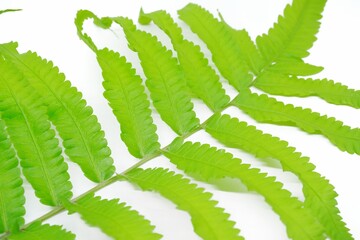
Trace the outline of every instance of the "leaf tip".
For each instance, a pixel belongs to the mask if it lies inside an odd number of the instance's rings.
[[[142,7],[141,6],[139,14],[138,21],[141,25],[147,25],[151,23],[151,18],[147,16],[149,15],[144,12]]]

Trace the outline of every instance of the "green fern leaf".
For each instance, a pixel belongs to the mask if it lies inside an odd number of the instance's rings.
[[[180,18],[188,24],[193,32],[197,34],[205,43],[213,55],[213,60],[216,65],[225,78],[227,78],[232,85],[239,90],[241,89],[234,84],[232,79],[240,78],[240,81],[245,81],[238,84],[246,84],[251,85],[252,79],[251,75],[249,75],[249,71],[252,71],[256,76],[264,69],[265,62],[259,51],[247,32],[244,30],[236,30],[230,27],[224,20],[221,14],[219,13],[221,22],[216,19],[212,14],[196,4],[188,4],[188,5],[179,11],[178,11]],[[237,73],[242,70],[242,75]],[[220,56],[217,59],[216,56]],[[222,59],[221,54],[223,54]]]
[[[184,76],[178,64],[176,59],[172,57],[172,52],[168,50],[153,36],[148,33],[138,30],[130,19],[123,18],[119,17],[114,19],[116,23],[120,24],[124,31],[129,44],[130,48],[138,53],[145,74],[147,78],[146,84],[148,88],[155,107],[159,112],[161,117],[177,134],[182,135],[188,133],[199,125],[199,120],[197,119],[193,110],[193,105],[187,92]]]
[[[304,62],[320,25],[321,12],[326,0],[294,0],[268,34],[258,37],[256,46],[245,30],[233,30],[220,15],[221,22],[196,4],[189,4],[178,13],[204,41],[212,53],[212,58],[222,74],[241,93],[230,103],[218,77],[197,45],[184,39],[181,30],[170,16],[164,10],[146,14],[141,11],[139,21],[144,24],[154,22],[169,36],[176,51],[178,59],[153,36],[137,29],[130,19],[122,18],[99,18],[89,11],[81,10],[75,20],[80,38],[94,51],[103,73],[106,98],[120,124],[122,138],[132,155],[143,159],[117,176],[110,178],[114,171],[113,163],[101,126],[81,95],[51,63],[30,52],[19,54],[14,43],[0,45],[0,198],[0,239],[74,239],[75,235],[58,226],[42,225],[44,221],[67,209],[69,213],[78,212],[88,224],[100,228],[111,237],[119,239],[158,239],[162,236],[153,232],[154,227],[137,212],[118,200],[103,200],[99,197],[93,197],[95,192],[124,178],[146,190],[155,190],[189,213],[196,233],[203,239],[243,239],[227,214],[211,199],[211,195],[180,175],[164,169],[139,169],[143,164],[159,155],[167,156],[179,169],[203,180],[227,177],[239,179],[251,190],[261,194],[286,225],[288,236],[294,239],[353,239],[338,213],[335,189],[326,179],[314,171],[315,167],[286,143],[238,120],[218,114],[231,104],[243,110],[258,121],[296,126],[310,133],[321,133],[342,150],[360,155],[360,129],[353,129],[334,119],[303,109],[282,103],[265,95],[252,94],[248,88],[253,86],[275,94],[303,96],[320,96],[328,102],[358,107],[358,92],[328,80],[301,79],[297,76],[307,76],[320,72],[322,68]],[[92,19],[97,26],[108,30],[114,21],[123,28],[131,49],[138,53],[147,78],[146,83],[155,107],[164,121],[180,136],[171,144],[161,150],[142,80],[125,58],[106,48],[99,51],[91,37],[83,32],[83,24],[86,19]],[[182,142],[197,130],[204,130],[228,146],[245,150],[260,158],[277,158],[285,169],[294,173],[303,181],[304,204],[294,197],[275,178],[250,167],[226,152],[200,143]],[[44,204],[59,206],[39,218],[41,221],[24,225],[24,200],[21,178],[16,153],[24,173]],[[70,181],[58,141],[51,124],[57,129],[68,157],[78,164],[89,179],[100,183],[71,202]],[[216,113],[201,125],[196,117],[191,100],[191,93],[206,103]],[[0,14],[12,10],[0,10]],[[40,155],[44,161],[37,161]],[[49,181],[53,191],[48,189]]]
[[[183,70],[186,77],[186,82],[193,94],[203,100],[208,107],[214,111],[218,111],[224,108],[229,101],[229,98],[222,87],[216,72],[208,65],[208,62],[198,46],[191,42],[184,39],[181,30],[168,13],[164,11],[158,11],[146,14],[141,10],[139,18],[139,22],[142,24],[149,24],[151,20],[166,33],[170,37],[180,63],[180,66]]]
[[[215,114],[206,124],[206,131],[221,142],[230,147],[234,147],[243,150],[252,154],[259,158],[273,158],[279,160],[284,169],[297,175],[303,184],[303,190],[305,197],[305,206],[311,210],[314,216],[317,216],[319,221],[324,227],[328,236],[334,239],[352,239],[351,235],[340,217],[335,198],[337,195],[329,181],[313,170],[315,166],[309,162],[308,157],[302,157],[300,153],[295,152],[295,148],[288,146],[288,143],[280,139],[269,134],[264,134],[259,130],[252,126],[248,126],[245,122],[240,122],[237,118],[232,118],[228,115]]]
[[[75,203],[71,203],[66,204],[66,208],[72,212],[78,212],[84,220],[91,225],[99,227],[103,232],[115,239],[126,239],[140,240],[147,239],[151,240],[156,239],[160,239],[161,235],[153,232],[154,226],[150,225],[150,222],[147,220],[136,211],[131,209],[124,203],[119,203],[119,199],[107,200],[103,200],[99,197],[94,197],[93,193],[88,195]]]
[[[138,20],[138,22],[143,25],[147,25],[153,22],[161,29],[170,37],[173,44],[173,45],[180,44],[184,41],[184,37],[183,37],[181,28],[176,24],[170,15],[166,11],[162,10],[155,11],[150,13],[145,13],[141,7],[139,15]]]
[[[39,100],[39,98],[29,84],[17,70],[13,65],[0,59],[0,71],[2,74],[0,77],[0,111],[7,126],[7,130],[21,160],[21,165],[25,176],[32,185],[35,190],[35,194],[39,197],[42,203],[53,206],[61,204],[62,199],[69,199],[72,195],[71,190],[72,186],[69,180],[68,168],[61,154],[61,149],[49,122],[46,114],[46,110]]]
[[[308,76],[320,72],[324,68],[304,63],[300,57],[287,57],[281,60],[279,59],[273,64],[266,66],[263,59],[258,56],[259,51],[253,43],[250,38],[245,39],[245,34],[239,34],[245,30],[236,30],[228,26],[228,30],[238,39],[238,46],[246,57],[249,66],[256,66],[254,73],[257,76],[253,83],[255,87],[271,94],[286,96],[298,96],[302,97],[317,96],[332,104],[347,105],[355,108],[359,108],[359,94],[357,90],[350,89],[346,86],[328,79],[317,80],[296,78],[296,76]],[[278,51],[286,51],[285,45],[291,42],[297,42],[297,44],[304,44],[303,39],[307,37],[308,47],[303,48],[304,51],[302,56],[308,55],[307,51],[315,40],[314,35],[318,31],[320,15],[324,1],[320,4],[315,1],[309,4],[305,3],[306,1],[302,1],[304,3],[299,4],[300,1],[294,1],[293,6],[288,6],[289,9],[296,7],[299,11],[299,6],[302,4],[302,12],[312,12],[312,15],[306,15],[308,23],[313,25],[313,29],[307,28],[306,29],[308,35],[292,35],[294,29],[295,33],[304,26],[293,25],[290,29],[275,24],[277,30],[271,29],[269,35],[264,35],[258,39],[266,38],[265,42],[269,40],[270,42],[275,41],[279,44],[286,44]],[[289,33],[287,36],[283,35],[282,37],[289,38],[289,42],[284,41],[283,43],[277,42],[277,38],[275,32],[281,32],[281,31]],[[292,17],[288,16],[293,22],[302,22],[301,18],[305,18],[303,14],[298,14]],[[319,5],[316,9],[311,6],[315,3]],[[286,18],[280,22],[289,22]],[[316,17],[314,12],[318,12],[318,16]],[[294,9],[288,12],[294,13]],[[252,61],[258,63],[253,65]],[[296,26],[300,28],[295,30]],[[244,35],[244,37],[239,36]]]
[[[96,182],[100,182],[112,176],[114,172],[113,160],[110,156],[110,150],[104,137],[104,133],[101,128],[96,116],[92,114],[92,108],[86,105],[86,101],[82,97],[81,93],[66,80],[64,75],[59,72],[58,68],[53,66],[53,63],[40,58],[36,53],[30,52],[23,54],[19,54],[12,46],[6,45],[1,45],[0,51],[4,56],[15,64],[19,71],[21,71],[34,89],[40,94],[48,107],[49,118],[53,122],[61,137],[65,148],[65,152],[69,157],[73,161],[79,165],[86,176],[91,180]]]
[[[23,182],[20,175],[20,170],[18,166],[18,160],[15,152],[11,145],[11,142],[5,129],[5,125],[4,120],[0,119],[0,190],[0,234],[6,232],[14,232],[18,231],[20,227],[25,223],[23,217],[25,214],[25,210],[24,206],[25,202],[24,191],[22,184]]]
[[[332,80],[323,79],[319,80],[307,79],[298,78],[294,76],[292,77],[280,74],[267,72],[264,76],[261,76],[255,84],[256,87],[271,94],[287,96],[297,96],[302,97],[313,96],[317,96],[332,104],[347,105],[356,108],[360,108],[360,91],[358,90],[350,89],[346,86],[340,83],[336,83]]]
[[[245,57],[237,46],[237,42],[234,38],[232,34],[227,31],[227,27],[212,16],[208,11],[197,5],[190,3],[182,9],[178,11],[179,18],[184,21],[190,26],[191,30],[197,34],[206,44],[212,53],[212,58],[215,64],[217,65],[220,72],[229,82],[232,85],[239,90],[250,85],[252,81],[252,77],[249,73],[249,68],[246,63]]]
[[[25,229],[18,233],[10,235],[8,238],[10,240],[53,240],[53,239],[60,240],[75,240],[75,235],[72,233],[65,230],[60,226],[56,225],[51,225],[47,224],[43,225],[42,226],[40,222],[35,222]]]
[[[183,9],[179,11],[180,18],[184,20],[191,28],[207,45],[214,56],[219,52],[230,52],[238,58],[244,61],[242,64],[238,63],[234,68],[246,68],[243,65],[250,67],[252,72],[256,75],[258,75],[268,67],[275,62],[275,65],[270,67],[275,71],[286,71],[282,73],[287,73],[297,75],[310,75],[320,72],[323,68],[304,63],[300,58],[285,53],[274,60],[272,59],[267,59],[267,56],[260,56],[257,48],[252,41],[245,30],[236,30],[231,28],[224,20],[220,14],[222,21],[221,23],[213,17],[210,13],[198,6],[193,4],[190,4]],[[221,72],[226,71],[231,60],[229,58],[221,61],[225,62],[220,64],[220,61],[214,61]],[[279,42],[276,42],[278,36],[270,36],[269,39],[279,44]],[[233,43],[233,46],[228,45],[221,42],[225,41]],[[320,12],[321,8],[314,9],[313,15],[316,10]],[[289,49],[296,48],[289,44]],[[225,75],[224,76],[231,82],[229,77]],[[258,41],[263,42],[260,36]],[[277,31],[282,31],[282,28],[280,27]],[[297,8],[299,4],[295,3]],[[279,50],[285,50],[279,47]],[[297,1],[301,3],[305,1]],[[320,2],[318,0],[313,2]],[[227,34],[223,33],[224,30]],[[268,38],[264,36],[262,38]],[[270,51],[269,49],[264,47],[266,49]],[[318,31],[316,30],[314,34]]]
[[[292,58],[285,61],[278,62],[268,67],[264,73],[258,76],[254,85],[257,86],[256,83],[257,82],[262,80],[262,75],[266,75],[266,73],[270,72],[280,74],[288,75],[303,76],[307,76],[316,74],[323,70],[323,68],[321,67],[315,66],[304,62],[300,59],[296,59]]]
[[[245,30],[236,30],[231,28],[224,20],[221,15],[222,23],[218,22],[210,13],[198,6],[191,4],[183,9],[187,11],[179,10],[180,16],[202,40],[206,43],[213,55],[219,53],[230,52],[233,54],[237,53],[237,58],[244,60],[246,64],[257,77],[252,84],[260,89],[265,90],[262,82],[268,83],[272,80],[271,84],[277,85],[277,79],[273,79],[267,79],[268,73],[301,76],[313,75],[321,71],[323,68],[305,63],[298,57],[287,55],[283,53],[284,56],[280,56],[273,61],[269,60],[266,62],[264,57],[260,56],[259,51],[250,38]],[[318,19],[314,18],[316,12],[320,13],[325,1],[321,3],[317,0],[317,8],[312,9],[312,3],[307,6],[302,6],[304,11],[312,11],[312,18],[305,16],[309,22],[314,26],[312,30],[306,27],[306,33],[310,35],[307,49],[313,44],[310,40],[317,31],[319,24]],[[294,36],[294,39],[290,39],[288,43],[285,41],[282,43],[287,44],[290,50],[293,44],[304,43],[296,38],[300,36]],[[221,63],[214,61],[221,72],[225,71],[232,62]],[[238,51],[234,51],[234,47],[227,44],[222,44],[221,39],[226,36],[224,41],[231,42],[236,42],[236,47]],[[259,38],[271,39],[268,41],[275,41],[277,34],[270,34],[269,36],[265,35]],[[291,31],[282,26],[276,25],[276,31]],[[322,87],[314,90],[316,95],[322,96],[321,91]],[[276,94],[285,95],[290,95],[285,91],[278,90]],[[299,10],[299,6],[304,3],[299,4],[300,0],[294,3],[295,8]],[[207,23],[203,20],[208,18],[213,20],[212,24]],[[218,31],[218,28],[225,29],[227,34]],[[279,51],[282,50],[286,52],[287,47],[283,49],[279,47]],[[301,26],[296,32],[301,28],[301,32],[305,31]],[[226,61],[231,58],[225,58],[221,61]],[[330,92],[329,95],[333,94],[336,95],[336,92]],[[274,33],[273,28],[269,33]],[[304,17],[301,13],[298,17]],[[300,20],[293,19],[295,22]],[[223,74],[226,78],[231,79]],[[316,93],[318,89],[320,93]],[[261,42],[264,40],[258,40]],[[214,27],[216,25],[219,27]]]
[[[121,138],[126,144],[130,153],[136,157],[141,158],[147,155],[154,153],[159,150],[160,146],[156,132],[156,127],[153,123],[151,116],[150,104],[147,99],[141,78],[136,74],[130,63],[127,63],[125,58],[114,52],[104,49],[96,52],[98,61],[103,73],[104,81],[103,85],[105,89],[104,95],[108,101],[114,113],[121,125]]]
[[[275,62],[285,62],[292,58],[301,59],[309,55],[308,49],[312,47],[313,43],[316,39],[315,34],[317,33],[320,26],[321,13],[327,0],[294,0],[291,5],[287,5],[284,11],[284,16],[279,16],[278,21],[269,31],[268,34],[264,34],[256,39],[257,45],[267,64],[269,65]]]
[[[270,98],[265,94],[258,95],[245,90],[234,99],[233,104],[251,116],[258,121],[283,125],[295,125],[307,132],[312,134],[316,133],[320,133],[325,136],[335,145],[341,150],[353,154],[353,153],[360,154],[360,129],[353,129],[332,117],[322,116],[319,113],[313,112],[309,109],[304,109],[300,107],[295,107],[291,104],[285,104],[273,98]]]
[[[148,155],[155,153],[160,147],[156,133],[156,127],[153,123],[151,116],[150,104],[146,96],[144,87],[142,85],[142,80],[135,72],[130,63],[127,63],[125,58],[114,52],[107,49],[98,50],[90,36],[83,32],[83,24],[86,19],[93,19],[96,25],[103,28],[110,28],[112,21],[108,18],[99,19],[96,15],[89,11],[85,10],[80,10],[77,14],[75,21],[79,37],[96,53],[98,62],[102,70],[104,81],[103,85],[105,89],[104,95],[113,111],[113,112],[121,126],[121,138],[127,146],[130,153],[134,156],[139,158],[143,158]]]
[[[95,53],[98,50],[95,44],[89,35],[85,33],[83,33],[83,25],[86,19],[93,19],[95,24],[98,26],[106,29],[110,27],[112,23],[112,22],[109,18],[100,19],[94,14],[90,11],[86,10],[79,10],[76,15],[75,22],[75,23],[77,30],[78,35],[82,41],[83,40]]]
[[[193,184],[187,179],[183,178],[180,174],[176,174],[165,169],[158,168],[156,169],[148,169],[144,170],[140,169],[136,169],[126,174],[125,178],[139,186],[144,190],[152,190],[156,191],[176,204],[178,208],[187,211],[191,217],[195,232],[204,239],[244,239],[238,235],[240,231],[234,228],[234,222],[228,220],[229,215],[223,211],[223,209],[216,207],[217,202],[211,199],[211,194]]]
[[[302,203],[294,197],[291,197],[291,193],[286,190],[282,189],[282,184],[275,181],[275,177],[266,177],[266,174],[260,172],[259,169],[251,169],[248,164],[243,164],[240,159],[236,159],[229,153],[217,149],[206,144],[186,142],[182,145],[177,139],[164,154],[179,168],[189,173],[202,175],[200,176],[206,180],[213,178],[231,177],[240,179],[249,189],[257,192],[264,196],[265,200],[270,204],[275,212],[277,212],[283,222],[287,227],[287,232],[289,237],[295,239],[323,239],[322,234],[322,228],[316,221],[309,212],[302,207]]]
[[[257,47],[254,43],[245,29],[240,30],[236,30],[230,27],[224,20],[221,14],[219,12],[219,15],[223,24],[225,25],[228,32],[233,35],[233,37],[235,40],[242,56],[247,64],[255,75],[258,75],[262,70],[264,66],[265,62],[257,48]]]

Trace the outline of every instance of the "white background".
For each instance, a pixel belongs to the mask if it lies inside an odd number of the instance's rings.
[[[84,97],[93,108],[103,127],[112,150],[118,173],[138,161],[127,153],[126,148],[119,138],[119,126],[105,100],[102,96],[101,72],[96,62],[95,56],[85,44],[78,39],[73,21],[78,9],[89,9],[99,16],[128,16],[136,21],[141,5],[147,13],[154,10],[165,9],[176,18],[176,10],[181,8],[189,2],[184,0],[171,1],[159,0],[147,1],[91,0],[57,1],[36,0],[30,1],[0,0],[0,9],[21,8],[21,12],[7,13],[0,16],[0,43],[18,40],[21,53],[28,50],[35,51],[44,58],[51,59],[82,93]],[[250,123],[267,132],[280,137],[294,146],[317,166],[316,170],[328,178],[339,193],[338,201],[341,214],[356,239],[360,239],[360,196],[359,192],[360,174],[360,157],[341,152],[326,139],[318,135],[309,135],[291,127],[282,127],[265,124],[259,124],[237,110],[229,108],[226,112]],[[312,49],[308,62],[326,67],[319,77],[326,77],[360,90],[359,58],[360,54],[360,0],[329,0],[325,9],[318,40]],[[231,218],[246,239],[287,239],[285,229],[277,216],[263,200],[260,196],[236,188],[229,189],[225,180],[216,187],[210,185],[199,183],[214,194],[214,199],[231,214]],[[111,198],[116,197],[128,203],[152,221],[156,227],[156,231],[164,235],[164,239],[199,239],[193,231],[187,214],[176,209],[173,204],[154,193],[144,193],[126,183],[117,183],[97,193],[104,197]],[[257,35],[266,32],[289,1],[279,0],[203,1],[194,1],[216,14],[217,8],[233,27],[247,29],[254,40]],[[349,107],[331,105],[313,97],[304,99],[276,97],[286,102],[310,108],[323,114],[334,116],[349,126],[360,127],[360,111]],[[127,49],[127,45],[120,29],[113,27],[114,32],[100,30],[87,23],[86,29],[96,40],[98,46],[108,46],[121,52],[138,68],[138,73],[143,76],[136,55]],[[109,239],[97,229],[86,226],[77,215],[62,213],[47,222],[61,225],[77,234],[77,239]],[[267,166],[245,153],[231,149],[227,149],[237,156],[261,169],[279,177],[286,187],[302,199],[301,186],[293,175],[283,173],[278,169]],[[25,183],[27,198],[26,205],[27,209],[26,220],[30,221],[47,212],[50,208],[41,206],[35,198],[29,185]],[[74,164],[69,163],[74,195],[77,196],[93,186],[82,174]],[[168,144],[175,135],[160,120],[159,115],[153,113],[162,145]],[[198,133],[189,140],[207,142],[220,147],[222,146],[204,133]],[[204,119],[211,113],[200,103],[195,101],[195,108],[199,118]],[[165,158],[157,158],[145,166],[163,166],[173,168]],[[154,26],[142,28],[158,35],[169,46],[169,40]],[[189,30],[185,25],[179,21],[187,37],[204,46]],[[234,91],[227,86],[228,93],[234,97]]]

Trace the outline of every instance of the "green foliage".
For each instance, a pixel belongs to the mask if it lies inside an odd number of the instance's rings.
[[[207,11],[199,6],[194,4],[189,4],[185,7],[178,11],[180,19],[187,23],[193,31],[197,33],[201,39],[205,42],[207,46],[212,53],[212,59],[217,66],[220,72],[237,90],[241,90],[242,88],[247,87],[251,84],[252,80],[244,55],[241,53],[241,49],[237,45],[237,41],[229,31],[227,31],[227,26],[216,19]]]
[[[264,65],[264,60],[257,49],[256,45],[254,43],[245,29],[239,30],[233,30],[230,26],[226,24],[222,18],[221,14],[219,14],[221,18],[223,23],[225,23],[227,30],[232,34],[234,39],[236,42],[242,57],[252,73],[256,75],[257,75],[261,72]]]
[[[67,172],[67,165],[64,161],[58,141],[55,137],[55,131],[50,128],[50,123],[46,114],[46,110],[39,101],[39,98],[29,84],[17,69],[9,63],[2,60],[0,62],[0,70],[2,74],[0,77],[1,85],[0,101],[1,103],[0,107],[1,115],[7,126],[7,130],[17,152],[23,170],[23,174],[32,185],[35,190],[35,194],[40,198],[41,202],[47,205],[55,206],[61,204],[62,199],[69,199],[72,195],[71,190],[72,186],[69,180],[69,175]]]
[[[204,239],[244,239],[238,235],[239,231],[234,226],[234,222],[228,220],[229,214],[225,213],[222,208],[216,207],[217,202],[211,199],[211,194],[198,187],[187,179],[183,178],[180,174],[176,174],[165,169],[160,168],[154,169],[147,169],[143,170],[139,168],[126,174],[126,178],[139,186],[144,190],[156,191],[176,204],[178,208],[189,212],[196,233]]]
[[[309,158],[303,156],[286,142],[269,134],[265,134],[258,130],[254,126],[250,126],[245,122],[240,122],[237,118],[232,118],[228,115],[215,114],[210,120],[206,126],[206,131],[221,142],[227,146],[240,149],[250,153],[263,160],[267,158],[271,158],[279,160],[284,170],[296,174],[303,184],[303,191],[305,198],[304,205],[309,208],[312,213],[325,228],[328,234],[335,239],[351,239],[347,229],[339,214],[335,198],[337,195],[329,181],[323,177],[318,173],[314,171],[315,166],[309,162]]]
[[[50,227],[46,225],[25,225],[26,229],[17,233],[24,223],[24,198],[20,173],[15,156],[19,157],[22,173],[34,189],[36,195],[43,204],[62,207],[65,200],[70,199],[72,195],[71,191],[72,187],[63,154],[55,131],[51,126],[51,122],[55,125],[58,132],[63,141],[66,153],[83,167],[84,174],[91,177],[96,181],[102,181],[110,177],[113,173],[114,169],[108,148],[99,124],[90,107],[87,106],[81,95],[64,77],[52,63],[42,59],[34,53],[19,54],[16,49],[17,44],[11,43],[0,45],[0,68],[1,72],[0,101],[1,123],[6,125],[6,130],[2,127],[2,157],[1,166],[3,166],[0,177],[5,182],[1,188],[1,233],[16,233],[9,236],[13,239],[28,239],[40,233],[39,239],[74,239],[74,235],[64,231],[59,227]],[[91,159],[85,159],[84,155],[89,155]],[[94,172],[98,172],[98,179],[94,176]],[[13,144],[17,153],[13,151],[11,144]],[[87,143],[89,148],[80,145]],[[6,138],[8,133],[11,143]]]
[[[360,91],[358,90],[350,89],[346,86],[341,84],[342,83],[337,83],[332,80],[324,79],[299,78],[295,76],[288,76],[280,73],[267,72],[260,76],[257,82],[255,83],[256,87],[266,92],[277,95],[306,97],[311,96],[317,96],[321,98],[330,103],[340,105],[346,105],[355,108],[360,108]]]
[[[137,75],[135,75],[135,69],[131,68],[131,64],[126,62],[125,58],[114,52],[106,49],[104,49],[96,52],[98,61],[102,69],[103,73],[104,81],[103,85],[105,89],[104,95],[112,109],[114,114],[121,125],[121,138],[126,144],[130,153],[136,157],[140,158],[153,153],[159,149],[160,145],[157,141],[156,127],[153,123],[151,116],[150,104],[145,93],[141,78]]]
[[[230,154],[212,147],[198,143],[187,142],[182,145],[175,140],[173,144],[165,154],[178,168],[182,169],[186,172],[199,174],[205,179],[229,177],[240,179],[249,189],[255,191],[264,196],[265,200],[272,206],[273,210],[279,214],[281,219],[288,227],[288,236],[294,239],[322,239],[322,229],[308,211],[308,209],[302,208],[302,204],[298,199],[291,197],[291,193],[283,189],[281,183],[275,181],[275,177],[266,177],[266,174],[260,173],[259,169],[251,169],[248,164],[243,164],[240,160],[235,158]]]
[[[25,204],[24,190],[22,186],[22,180],[20,176],[20,170],[18,167],[18,160],[15,152],[11,145],[11,142],[7,133],[5,129],[5,125],[2,119],[0,119],[0,149],[1,153],[0,158],[0,183],[1,181],[0,190],[0,232],[5,232],[9,231],[16,232],[24,222],[23,217],[25,213],[24,202]]]
[[[39,94],[47,107],[49,118],[55,126],[60,135],[63,140],[63,145],[65,148],[65,152],[71,160],[78,164],[89,179],[96,182],[100,182],[109,178],[114,172],[113,161],[110,155],[110,149],[108,148],[106,139],[96,116],[92,114],[92,108],[86,105],[86,101],[82,98],[82,94],[66,80],[64,74],[60,73],[57,67],[54,67],[52,63],[40,58],[36,53],[28,52],[20,55],[12,45],[3,45],[0,49],[1,53],[21,71],[30,84]]]
[[[137,240],[147,239],[151,240],[156,239],[160,239],[161,235],[152,232],[154,227],[149,224],[151,223],[137,212],[131,209],[124,203],[119,203],[118,199],[108,200],[102,199],[99,197],[94,197],[91,193],[79,201],[73,204],[71,203],[66,204],[66,208],[71,212],[78,212],[84,220],[91,225],[99,227],[105,233],[115,239],[132,239]]]
[[[141,10],[139,18],[139,22],[142,24],[149,24],[151,20],[159,27],[170,37],[175,50],[177,51],[178,56],[177,56],[186,78],[186,83],[196,97],[202,99],[207,106],[214,111],[222,110],[229,101],[229,98],[222,87],[218,76],[212,68],[208,65],[208,61],[200,50],[200,47],[191,42],[184,39],[181,30],[173,20],[170,15],[163,11],[158,11],[148,14],[147,15]]]
[[[320,133],[325,136],[335,145],[341,150],[352,154],[353,153],[360,154],[360,128],[353,129],[332,117],[322,116],[319,113],[313,112],[309,109],[304,109],[300,107],[295,107],[291,104],[285,104],[273,98],[271,98],[264,94],[258,95],[254,93],[250,93],[249,91],[244,91],[234,99],[233,104],[238,107],[258,121],[278,124],[283,125],[295,125],[309,133]]]
[[[8,237],[9,240],[24,240],[35,239],[44,240],[48,239],[69,240],[73,240],[75,239],[75,235],[65,230],[60,226],[56,225],[51,225],[47,224],[43,225],[42,226],[40,222],[35,222],[29,226],[24,230],[18,233],[13,234]]]
[[[122,18],[117,18],[113,20],[123,28],[131,49],[138,53],[145,74],[147,78],[146,84],[150,92],[153,103],[162,118],[177,134],[182,135],[189,132],[199,125],[199,121],[195,115],[194,111],[192,110],[193,106],[187,93],[185,80],[177,60],[172,56],[172,52],[168,50],[158,41],[156,37],[143,31],[137,30],[135,26],[130,19]]]
[[[145,191],[155,191],[190,215],[195,232],[203,239],[244,239],[229,216],[213,198],[212,194],[186,178],[186,174],[211,184],[222,178],[234,178],[241,181],[248,189],[262,196],[285,225],[288,237],[294,239],[353,239],[340,215],[336,199],[337,193],[329,181],[318,173],[308,157],[304,157],[286,142],[221,112],[230,106],[236,106],[259,122],[296,126],[309,133],[321,133],[341,150],[360,155],[360,129],[352,129],[336,119],[278,101],[264,94],[259,95],[251,92],[253,87],[275,94],[290,96],[319,96],[331,103],[348,105],[359,109],[359,92],[329,80],[316,80],[299,78],[318,73],[322,68],[303,62],[316,38],[325,0],[293,0],[268,33],[258,37],[255,44],[245,29],[236,30],[226,23],[222,15],[219,20],[206,10],[195,4],[189,4],[179,11],[180,18],[205,42],[220,73],[240,92],[231,102],[219,78],[198,45],[184,38],[181,29],[168,13],[162,10],[150,13],[140,10],[139,23],[145,24],[155,23],[171,40],[176,55],[151,34],[141,30],[129,19],[124,17],[98,17],[88,10],[79,10],[75,22],[79,36],[95,54],[103,75],[104,95],[120,125],[122,139],[131,154],[141,160],[124,171],[115,173],[111,153],[97,118],[80,93],[51,62],[40,57],[34,52],[18,53],[16,43],[0,44],[0,51],[0,209],[0,239],[74,239],[75,235],[57,226],[43,225],[44,221],[61,212],[78,213],[85,222],[100,229],[113,239],[159,239],[163,236],[154,231],[154,226],[137,211],[117,199],[108,200],[95,197],[95,192],[118,181],[130,182]],[[295,197],[274,177],[253,167],[223,150],[204,143],[183,141],[198,131],[205,131],[224,145],[246,152],[261,160],[274,159],[279,161],[283,170],[295,173],[303,185],[304,202]],[[123,29],[130,49],[137,53],[146,79],[145,84],[132,65],[123,55],[107,48],[99,49],[89,35],[83,32],[83,23],[91,18],[96,26],[108,30],[114,22]],[[52,211],[32,222],[25,223],[24,195],[22,176],[30,183],[41,203],[55,207]],[[86,177],[98,184],[82,195],[72,199],[71,184],[65,157],[78,164]],[[151,102],[163,121],[180,136],[166,146],[160,146],[152,116]],[[184,173],[179,174],[163,168],[142,169],[142,165],[162,154]],[[201,99],[214,113],[201,124],[193,109],[192,96]]]
[[[286,6],[283,16],[279,16],[278,22],[274,24],[273,28],[269,29],[268,34],[264,34],[256,38],[257,45],[261,53],[265,60],[266,65],[270,65],[274,62],[283,64],[287,64],[288,60],[301,62],[301,59],[309,55],[308,49],[312,47],[313,43],[316,39],[315,34],[317,33],[320,26],[321,13],[327,0],[294,0],[291,5]]]
[[[332,81],[322,80],[303,79],[297,77],[312,75],[319,72],[324,68],[315,66],[306,63],[301,59],[309,55],[308,50],[316,39],[315,35],[318,31],[320,24],[321,13],[326,2],[325,0],[317,0],[313,1],[307,0],[294,0],[293,4],[287,6],[283,16],[279,16],[278,21],[268,33],[258,37],[255,46],[245,29],[236,30],[228,26],[220,14],[222,22],[220,22],[204,9],[194,4],[189,4],[184,8],[179,11],[180,18],[186,22],[190,27],[206,44],[212,53],[212,57],[220,72],[232,85],[238,89],[238,85],[250,83],[255,87],[272,94],[288,96],[317,96],[330,103],[342,105],[348,105],[359,109],[358,100],[360,96],[358,91],[350,89],[348,87]],[[252,81],[246,78],[242,78],[243,83],[236,83],[226,72],[234,62],[234,59],[241,59],[243,71],[247,71],[255,75]],[[217,55],[228,53],[227,57],[219,60]],[[222,43],[217,36],[225,36],[221,39],[227,40],[227,44]],[[233,44],[237,44],[235,50]]]

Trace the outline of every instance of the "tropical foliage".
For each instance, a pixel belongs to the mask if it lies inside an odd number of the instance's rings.
[[[143,25],[153,22],[170,38],[174,52],[169,49],[151,33],[141,30],[131,19],[124,17],[98,17],[89,10],[80,10],[75,19],[78,35],[92,50],[102,71],[104,95],[120,125],[122,139],[131,155],[140,160],[124,172],[116,172],[108,143],[98,119],[77,88],[72,85],[52,62],[44,59],[34,52],[20,53],[16,42],[0,44],[0,180],[0,239],[75,239],[75,234],[58,225],[48,225],[45,221],[61,212],[78,213],[88,225],[100,228],[106,235],[115,239],[162,239],[154,224],[128,203],[119,199],[106,199],[94,195],[97,191],[117,182],[129,182],[144,191],[154,191],[175,204],[178,209],[188,212],[195,234],[204,239],[244,239],[240,227],[231,218],[231,213],[222,208],[208,190],[196,185],[197,181],[212,184],[220,179],[231,178],[245,185],[248,191],[261,195],[286,227],[287,236],[292,239],[354,239],[341,216],[336,201],[337,193],[329,181],[317,171],[309,159],[282,139],[262,131],[240,119],[224,113],[227,108],[237,108],[259,122],[296,127],[310,134],[320,134],[341,151],[360,155],[360,129],[347,126],[339,120],[290,104],[286,104],[268,95],[299,96],[317,96],[330,103],[359,108],[359,92],[330,80],[308,78],[323,69],[305,62],[320,26],[321,14],[325,6],[326,0],[293,0],[271,29],[253,42],[246,30],[236,30],[227,24],[222,16],[218,18],[199,5],[189,4],[178,11],[179,16],[206,45],[217,69],[212,66],[196,42],[186,39],[176,21],[164,10],[147,13],[140,11],[139,23]],[[280,181],[225,150],[207,143],[190,141],[189,137],[199,132],[205,132],[225,147],[237,149],[252,155],[260,161],[277,160],[283,171],[292,172],[301,181],[304,200],[295,197]],[[89,18],[100,28],[120,27],[124,32],[129,48],[138,55],[145,79],[140,76],[130,62],[121,53],[105,48],[99,48],[82,27]],[[36,220],[25,223],[25,208],[24,181],[30,183],[41,204],[53,207],[50,212]],[[96,184],[94,188],[74,198],[67,160],[75,163],[87,178]],[[161,145],[157,133],[159,126],[152,120],[155,111],[176,135],[167,146]],[[162,155],[177,168],[177,172],[162,167],[144,168],[145,164]],[[194,107],[193,99],[201,100],[212,112],[206,120],[200,120]],[[237,92],[235,99],[229,96],[217,71]],[[254,89],[263,90],[263,94],[254,93]]]

